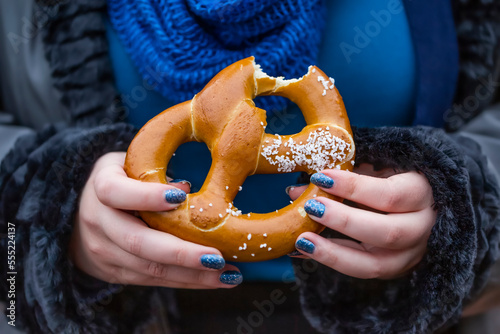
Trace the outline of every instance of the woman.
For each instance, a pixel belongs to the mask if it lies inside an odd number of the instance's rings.
[[[493,16],[484,20],[487,31],[495,32],[496,5],[459,4],[387,1],[350,4],[343,2],[268,2],[216,4],[203,1],[173,1],[160,4],[108,2],[109,26],[102,19],[106,4],[98,2],[32,6],[29,2],[17,5],[22,14],[9,15],[20,30],[6,29],[2,64],[16,64],[16,70],[2,74],[3,106],[16,116],[18,122],[35,128],[51,122],[54,126],[20,137],[14,149],[3,158],[1,178],[2,224],[16,224],[16,265],[23,274],[16,276],[18,320],[27,328],[45,332],[122,332],[139,331],[149,319],[165,319],[166,307],[173,307],[171,291],[137,287],[141,285],[177,288],[229,288],[241,282],[240,264],[226,264],[216,249],[193,244],[149,229],[126,210],[170,210],[177,204],[163,200],[164,191],[173,191],[172,186],[139,185],[126,178],[121,165],[124,152],[136,130],[122,121],[126,119],[137,126],[167,106],[191,96],[219,67],[251,51],[269,74],[300,76],[305,64],[317,62],[324,71],[334,72],[353,124],[364,127],[355,129],[357,175],[326,171],[312,179],[327,190],[356,204],[346,206],[318,198],[320,210],[306,209],[312,218],[330,228],[325,235],[304,234],[296,241],[300,255],[293,266],[286,260],[277,260],[282,269],[269,277],[256,277],[270,282],[290,277],[289,268],[294,268],[304,314],[313,327],[320,332],[432,332],[457,322],[462,310],[483,289],[498,252],[498,184],[475,142],[436,129],[444,125],[454,129],[483,110],[493,99],[498,44],[494,32],[489,40],[474,30],[475,15],[486,10]],[[263,330],[262,325],[243,310],[243,316],[221,325],[221,331]],[[196,188],[197,169],[182,177],[182,162],[173,163],[171,177],[189,180]],[[271,117],[279,117],[283,101],[262,101]],[[20,17],[35,12],[38,29],[32,35]],[[202,78],[177,85],[171,78],[186,69],[186,73]],[[302,125],[297,119],[286,124],[284,131],[293,131]],[[179,190],[190,191],[188,182],[174,182]],[[299,184],[288,190],[293,199],[302,189]],[[213,51],[214,58],[197,58],[207,50]],[[298,115],[293,107],[287,107],[287,115]],[[214,317],[227,307],[214,307]],[[283,298],[269,296],[276,306]],[[240,204],[254,207],[248,197]],[[248,183],[261,187],[265,180]],[[182,312],[178,321],[187,326]],[[188,53],[193,44],[202,47]],[[305,256],[318,262],[303,262]],[[362,243],[345,239],[344,234]],[[32,84],[43,77],[42,84]]]

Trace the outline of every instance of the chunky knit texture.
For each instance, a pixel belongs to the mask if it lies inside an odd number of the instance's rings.
[[[496,98],[495,91],[499,88],[500,68],[500,25],[500,2],[488,0],[463,0],[454,2],[455,18],[461,63],[455,99],[453,107],[445,112],[444,117],[447,130],[455,131],[471,120],[489,105]]]
[[[136,66],[143,77],[155,86],[162,95],[176,102],[181,102],[192,98],[216,74],[228,65],[248,56],[255,56],[257,61],[272,76],[280,75],[289,78],[297,78],[305,74],[309,65],[315,63],[325,19],[322,0],[259,0],[253,1],[231,0],[220,1],[198,0],[163,0],[159,1],[141,0],[109,0],[108,4],[111,21]],[[283,109],[285,99],[269,98],[262,102],[266,110]]]
[[[53,86],[60,92],[62,104],[71,112],[71,123],[84,126],[102,124],[124,120],[125,115],[116,91],[114,85],[110,61],[108,57],[108,47],[106,40],[103,13],[106,7],[106,0],[78,0],[68,1],[60,0],[54,1],[40,0],[37,5],[39,9],[48,12],[48,21],[41,31],[44,42],[44,50],[51,69]]]

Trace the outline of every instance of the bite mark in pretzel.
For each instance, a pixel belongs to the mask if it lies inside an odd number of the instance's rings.
[[[303,208],[306,201],[317,196],[321,196],[341,200],[322,191],[312,183],[301,196],[289,205],[275,212],[262,214],[252,213],[244,214],[233,205],[233,201],[248,175],[303,171],[311,174],[327,168],[352,169],[355,148],[349,123],[344,105],[332,79],[315,66],[310,66],[308,73],[301,78],[288,80],[267,76],[250,56],[227,67],[218,74],[191,100],[167,109],[148,122],[138,133],[129,147],[124,167],[128,176],[142,181],[167,183],[165,172],[168,163],[178,146],[189,141],[200,141],[206,144],[212,155],[212,165],[205,181],[199,192],[188,195],[186,200],[177,209],[166,212],[140,212],[141,216],[150,227],[170,233],[183,239],[219,249],[224,257],[239,261],[257,261],[275,258],[293,251],[296,238],[305,231],[321,232],[324,227],[309,218]],[[260,95],[277,95],[286,97],[298,105],[302,111],[307,125],[300,133],[284,136],[266,133],[266,112],[255,106],[253,99]]]

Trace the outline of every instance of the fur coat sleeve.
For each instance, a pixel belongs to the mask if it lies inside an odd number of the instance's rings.
[[[67,255],[69,240],[80,193],[96,160],[109,151],[125,151],[136,132],[133,128],[122,123],[91,128],[64,128],[50,127],[39,133],[22,137],[15,147],[2,162],[0,173],[0,226],[3,234],[0,240],[0,257],[3,269],[7,261],[7,247],[10,240],[7,236],[7,226],[15,228],[15,267],[1,271],[0,296],[3,301],[11,287],[7,281],[7,272],[15,272],[15,291],[16,327],[35,333],[108,333],[125,332],[140,325],[150,315],[149,302],[149,290],[110,284],[88,277],[74,268]]]
[[[460,137],[450,137],[438,129],[418,128],[359,128],[354,131],[358,149],[357,163],[368,162],[380,167],[391,167],[401,170],[418,170],[426,176],[432,186],[438,218],[428,244],[428,251],[422,262],[407,276],[396,280],[359,280],[342,275],[318,264],[314,271],[295,275],[301,279],[301,297],[304,311],[313,325],[323,333],[381,333],[385,332],[430,333],[456,321],[463,307],[486,283],[489,268],[498,256],[500,231],[499,220],[499,190],[495,179],[489,172],[484,158],[473,141]],[[74,215],[78,206],[78,196],[96,159],[107,152],[126,149],[135,131],[124,123],[87,129],[64,129],[50,128],[39,134],[24,138],[2,163],[0,183],[1,203],[0,212],[2,231],[6,231],[6,223],[14,224],[16,228],[16,302],[19,326],[35,332],[53,333],[66,332],[112,333],[134,329],[146,321],[150,312],[148,308],[151,289],[124,287],[105,283],[85,276],[73,268],[66,254]],[[3,297],[8,290],[4,271],[0,285]],[[6,255],[7,238],[1,238],[2,258]]]
[[[391,167],[401,171],[416,170],[424,174],[432,187],[437,220],[429,240],[426,255],[417,267],[404,277],[392,280],[363,280],[345,276],[321,265],[306,275],[296,275],[303,278],[301,284],[301,299],[306,315],[315,328],[324,333],[433,333],[459,320],[463,308],[486,284],[490,268],[499,255],[500,224],[499,211],[499,187],[496,179],[488,169],[486,160],[475,141],[458,136],[449,136],[440,130],[422,127],[410,128],[393,128],[359,129],[354,130],[357,149],[356,163],[370,163],[379,168]]]
[[[358,163],[367,162],[383,167],[392,167],[404,170],[416,169],[425,174],[432,186],[438,218],[429,242],[426,258],[406,277],[389,281],[372,280],[363,281],[343,276],[323,267],[302,276],[301,296],[305,313],[316,328],[325,333],[371,333],[382,332],[427,333],[443,327],[457,319],[462,308],[484,285],[490,265],[498,256],[498,186],[488,171],[483,157],[473,142],[459,137],[451,137],[438,130],[426,128],[355,129]],[[78,208],[78,196],[95,161],[106,152],[126,149],[135,131],[131,127],[120,123],[89,128],[71,128],[51,127],[39,133],[25,136],[3,161],[0,170],[0,261],[7,264],[7,227],[8,223],[15,225],[16,265],[16,326],[34,333],[130,333],[150,315],[150,289],[115,286],[86,277],[72,266],[66,255],[74,214]],[[103,7],[103,1],[77,1],[59,9],[60,24],[46,25],[46,43],[62,41],[59,49],[49,48],[47,54],[58,88],[68,90],[62,101],[72,112],[75,125],[88,126],[87,116],[102,119],[116,92],[109,86],[91,86],[91,73],[104,73],[98,79],[99,83],[110,81],[109,64],[97,62],[98,56],[86,53],[93,48],[75,48],[73,44],[82,36],[87,40],[97,39],[105,31],[99,24],[102,13],[92,7]],[[80,58],[91,59],[82,67],[57,61],[56,53],[67,52],[78,49]],[[69,22],[75,22],[76,12],[89,17],[90,25],[75,25],[68,31]],[[8,288],[6,270],[0,272],[0,297],[5,298]],[[68,72],[79,78],[77,83],[69,80]],[[102,66],[103,71],[93,71],[92,64]],[[104,44],[100,44],[99,55],[106,54]],[[82,10],[74,3],[84,3],[88,8]],[[96,109],[104,115],[96,117]],[[476,1],[460,1],[468,4]]]

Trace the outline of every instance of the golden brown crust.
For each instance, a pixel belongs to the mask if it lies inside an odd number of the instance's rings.
[[[296,238],[303,232],[310,231],[319,233],[324,227],[309,218],[303,208],[306,201],[316,196],[322,196],[339,200],[312,185],[293,203],[275,212],[263,214],[243,214],[233,206],[233,200],[247,176],[254,174],[302,171],[312,174],[326,168],[338,168],[351,171],[355,148],[351,130],[343,102],[332,80],[316,67],[312,66],[304,77],[296,80],[287,80],[266,76],[251,56],[232,64],[215,76],[200,93],[191,100],[168,109],[149,121],[139,132],[129,147],[125,163],[125,170],[128,176],[142,181],[167,183],[165,174],[166,166],[177,147],[187,141],[204,141],[212,153],[212,165],[202,188],[196,193],[188,195],[186,200],[177,209],[166,212],[140,212],[141,216],[150,227],[173,234],[183,239],[219,249],[225,258],[235,261],[259,261],[275,258],[293,251]],[[288,136],[265,134],[266,112],[254,106],[253,99],[258,95],[280,95],[288,98],[299,106],[308,125],[300,133]]]

